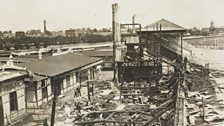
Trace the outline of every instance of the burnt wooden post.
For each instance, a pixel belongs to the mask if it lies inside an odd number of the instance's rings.
[[[89,102],[91,100],[90,95],[90,88],[89,83],[91,82],[87,81],[87,86],[88,98]]]
[[[205,120],[205,102],[203,96],[202,99],[202,104],[203,114],[202,112],[203,116],[203,120]]]
[[[91,87],[92,95],[93,97],[94,95],[94,87],[95,81],[93,81],[92,84],[92,89]]]
[[[56,103],[58,90],[56,84],[60,84],[55,82],[57,81],[53,80],[53,83],[52,83],[54,86],[53,91],[54,97],[53,95],[52,106],[51,119],[51,126],[54,126],[55,120],[55,115]]]
[[[91,96],[94,96],[94,85],[93,81],[87,81],[87,86],[88,98],[89,102],[91,100]],[[90,95],[90,93],[91,93],[91,94]]]
[[[120,92],[120,102],[121,100],[123,90],[122,92],[122,90],[124,81],[123,83],[123,75],[120,75],[121,79]]]
[[[54,126],[55,116],[56,100],[56,95],[55,97],[56,92],[55,94],[56,91],[54,91],[53,102],[52,100],[53,104],[52,102],[52,107],[51,120],[51,126]],[[55,90],[55,89],[54,88],[54,90]]]

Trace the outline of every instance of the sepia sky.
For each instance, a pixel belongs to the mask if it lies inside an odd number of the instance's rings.
[[[112,12],[111,5],[113,3],[118,3],[120,8],[119,11],[119,18],[122,23],[130,23],[132,15],[135,14],[136,16],[136,22],[142,23],[143,25],[147,25],[153,23],[158,20],[163,18],[173,22],[182,26],[186,28],[199,27],[208,27],[211,21],[215,21],[215,26],[224,26],[224,0],[0,0],[0,31],[7,30],[11,30],[15,31],[22,30],[35,29],[39,29],[43,30],[43,20],[46,19],[47,23],[47,27],[49,31],[56,30],[63,30],[71,28],[75,28],[88,27],[94,28],[111,27]]]

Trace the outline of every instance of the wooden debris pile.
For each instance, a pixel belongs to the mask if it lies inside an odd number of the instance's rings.
[[[194,69],[188,73],[185,77],[186,83],[188,87],[188,91],[186,100],[187,104],[186,103],[187,113],[187,121],[189,125],[208,125],[206,124],[214,125],[217,123],[223,122],[224,120],[224,116],[223,109],[224,103],[223,98],[224,94],[222,89],[224,81],[224,72],[215,70],[209,70],[209,71],[203,67],[202,66],[194,65]]]
[[[103,81],[94,82],[94,95],[91,96],[91,99],[81,97],[75,98],[73,102],[67,102],[63,104],[57,108],[57,121],[61,121],[65,124],[74,125],[78,125],[105,126],[103,125],[112,126],[127,126],[131,125],[140,126],[158,126],[156,125],[168,126],[172,124],[173,120],[175,103],[175,99],[173,95],[173,97],[168,97],[162,100],[158,101],[156,96],[150,98],[148,94],[150,90],[147,83],[128,83],[124,85],[128,92],[123,91],[127,95],[121,96],[117,90],[112,90],[111,82]],[[131,98],[124,98],[131,96]],[[93,84],[88,84],[91,86]],[[135,102],[132,101],[135,100]]]

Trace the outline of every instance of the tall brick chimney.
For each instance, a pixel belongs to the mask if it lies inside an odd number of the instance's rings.
[[[135,15],[132,16],[132,21],[133,27],[132,28],[134,34],[136,32],[135,27],[134,23],[135,25]]]
[[[44,20],[44,35],[48,34],[47,33],[46,24],[46,20]]]

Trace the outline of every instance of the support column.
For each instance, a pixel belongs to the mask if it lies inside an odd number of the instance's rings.
[[[116,68],[116,60],[115,62],[116,58],[116,37],[115,32],[116,28],[115,30],[116,21],[115,23],[116,16],[115,18],[116,14],[117,4],[115,3],[116,4],[112,4],[112,27],[113,41],[113,81],[116,81],[117,80],[116,75],[116,71],[117,73]]]
[[[119,49],[116,47],[120,46],[121,42],[120,24],[118,20],[118,5],[119,4],[115,3],[113,4],[112,5],[112,29],[113,33],[112,31],[113,35],[113,64],[114,76],[113,78],[114,82],[117,82],[117,65],[116,61],[119,61],[121,57],[121,50],[117,50]]]

